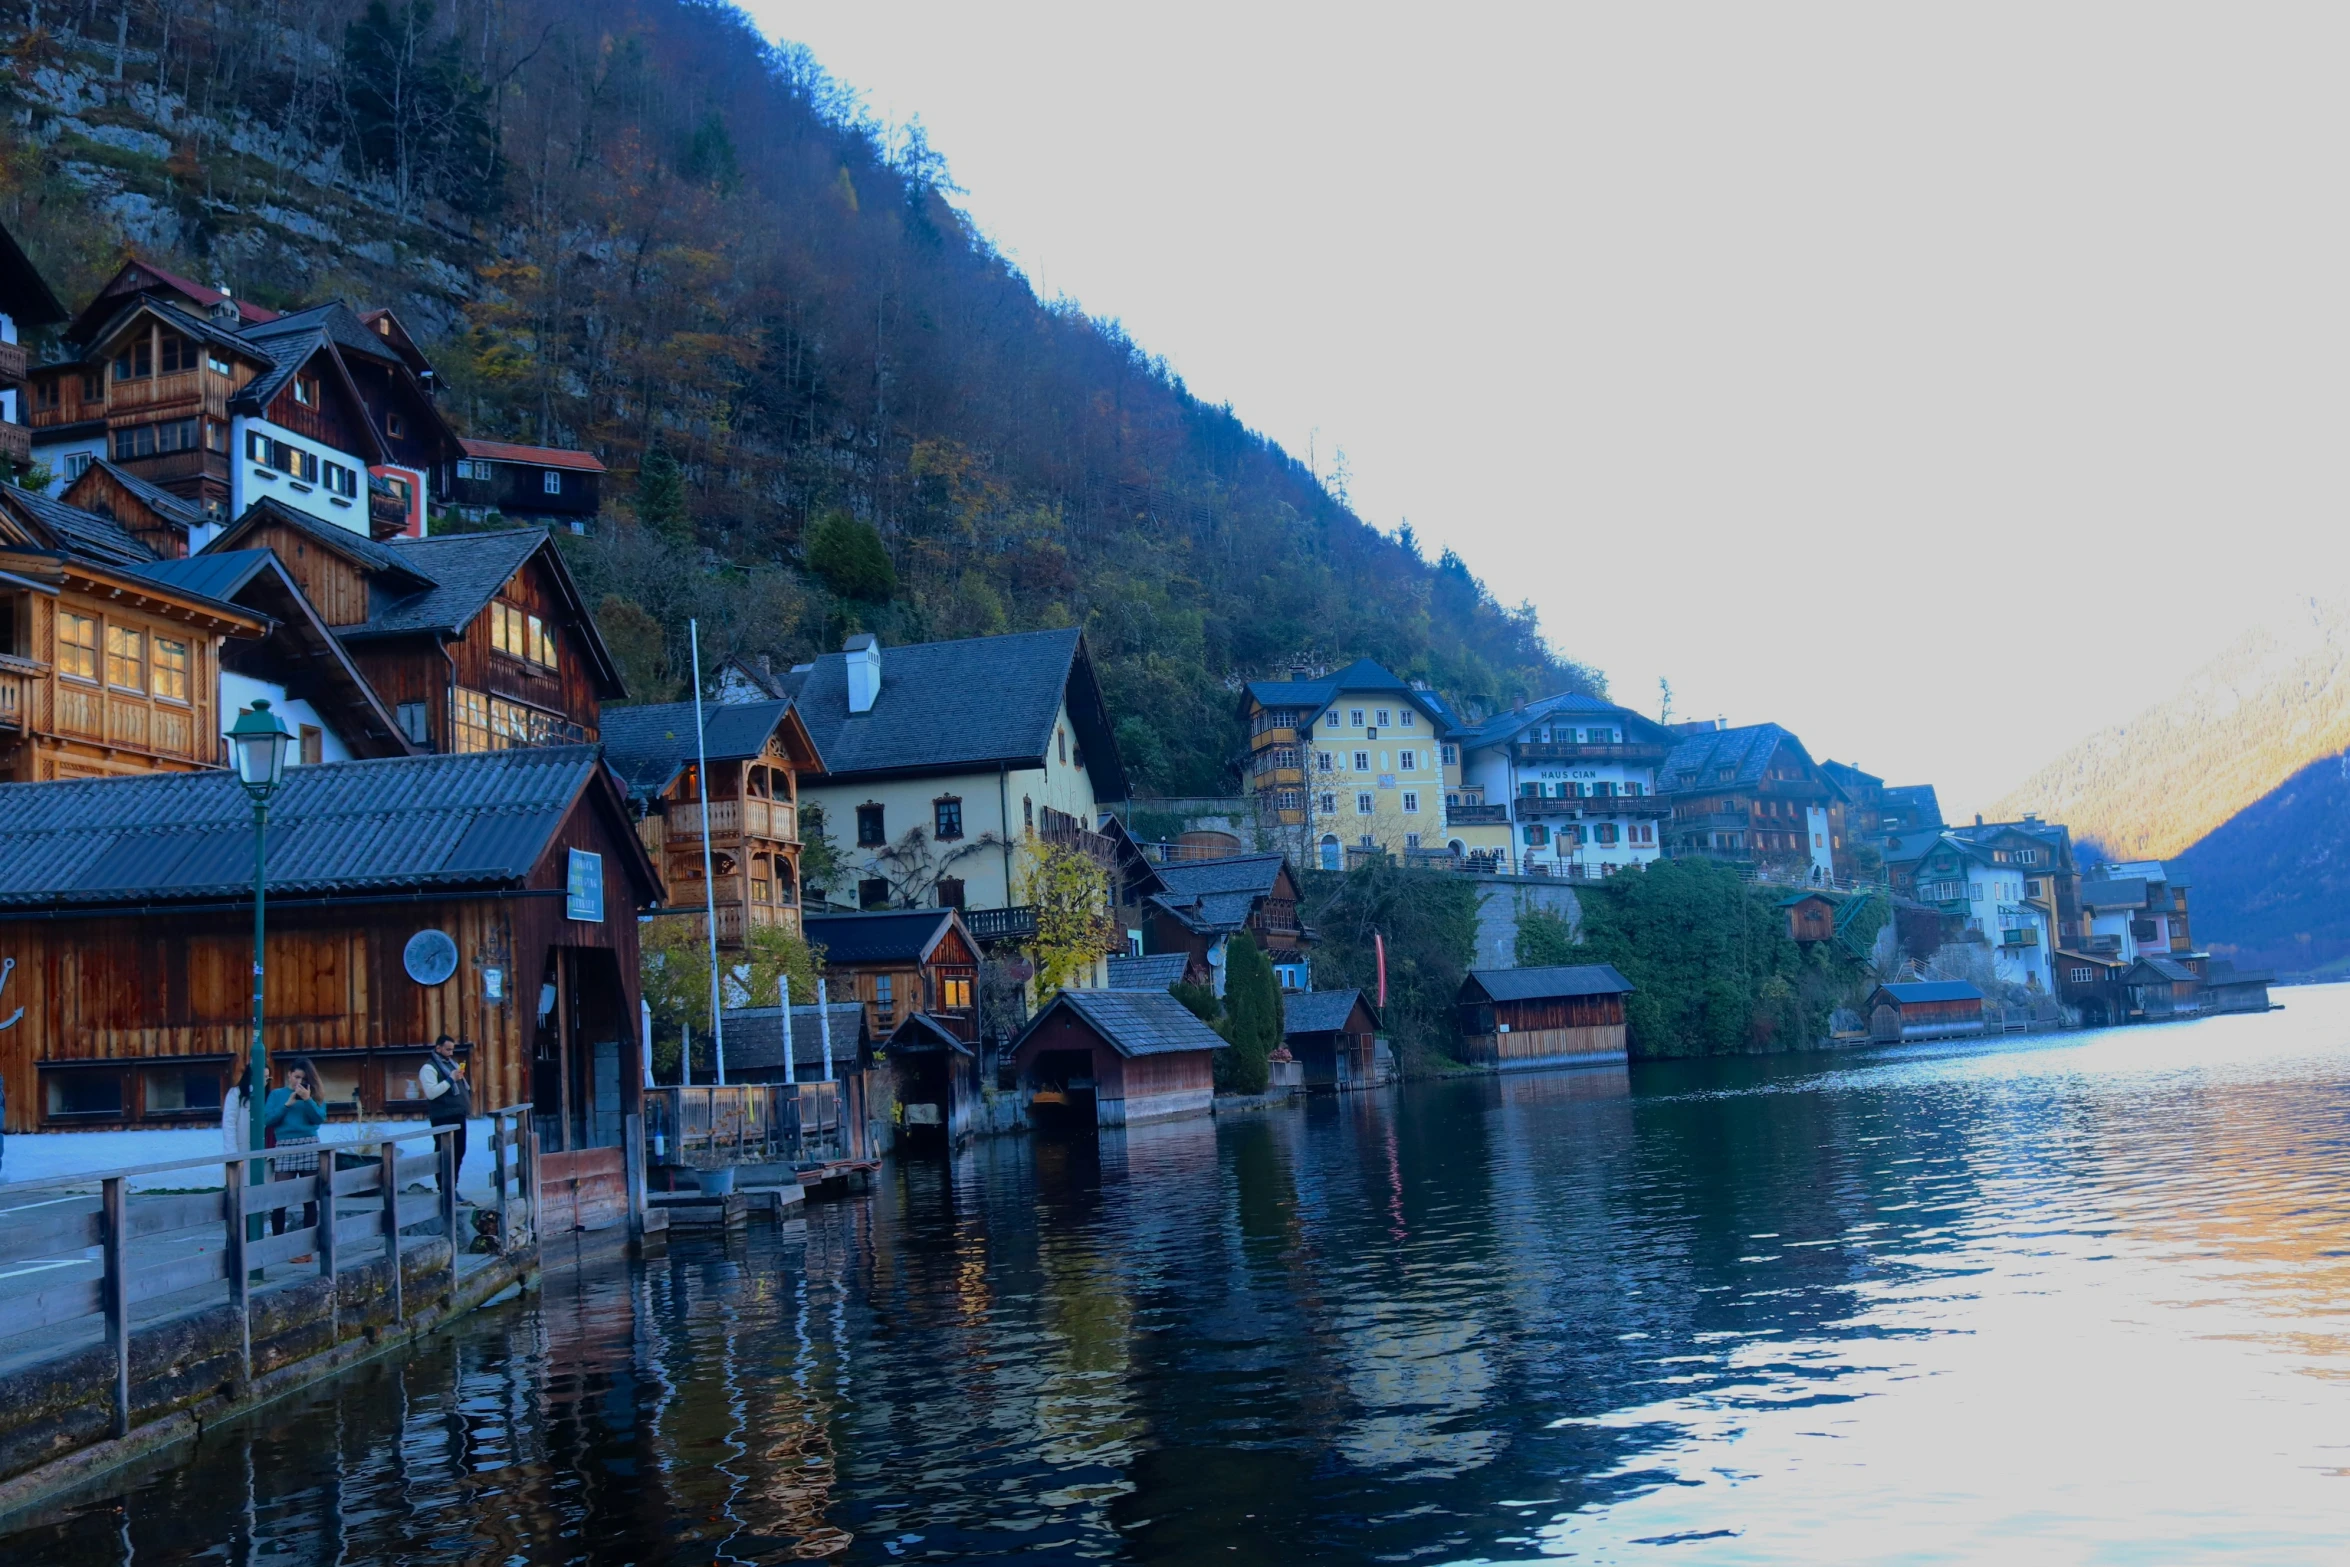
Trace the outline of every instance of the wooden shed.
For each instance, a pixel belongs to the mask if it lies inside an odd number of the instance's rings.
[[[530,1101],[538,1108],[543,1146],[550,1150],[616,1147],[640,1085],[637,917],[658,889],[617,787],[591,746],[321,764],[290,769],[270,809],[266,1040],[272,1057],[311,1056],[340,1114],[421,1115],[416,1069],[440,1031],[468,1045],[479,1111]],[[0,1055],[11,1131],[215,1123],[225,1081],[240,1070],[250,1037],[253,831],[250,800],[229,772],[0,785]]]
[[[1827,941],[1834,938],[1837,907],[1836,901],[1817,891],[1797,894],[1781,900],[1780,905],[1787,917],[1790,939],[1805,944]]]
[[[1881,984],[1868,998],[1871,1036],[1883,1042],[1979,1034],[1985,1031],[1984,994],[1968,981],[1920,981]]]
[[[1627,1043],[1623,998],[1635,988],[1609,964],[1471,970],[1460,989],[1457,1005],[1465,1059],[1506,1070],[1627,1060]]]
[[[1170,994],[1149,991],[1063,990],[1045,1004],[1016,1038],[1012,1047],[1021,1093],[1033,1116],[1106,1126],[1208,1113],[1213,1109],[1213,1054],[1226,1043]]]
[[[1379,1023],[1373,1008],[1359,989],[1284,993],[1284,1044],[1302,1067],[1304,1085],[1310,1089],[1348,1091],[1377,1087],[1379,1080],[1375,1064]]]

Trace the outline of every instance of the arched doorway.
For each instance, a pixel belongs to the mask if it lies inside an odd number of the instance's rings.
[[[1339,839],[1333,834],[1325,834],[1320,843],[1320,860],[1321,868],[1326,871],[1340,871],[1342,857]]]

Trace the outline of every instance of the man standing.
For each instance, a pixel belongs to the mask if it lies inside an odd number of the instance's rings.
[[[427,1102],[427,1122],[435,1128],[454,1126],[450,1139],[454,1149],[453,1172],[460,1174],[466,1151],[467,1124],[472,1112],[471,1090],[464,1065],[455,1058],[455,1041],[444,1031],[433,1042],[433,1053],[419,1070],[419,1088]]]

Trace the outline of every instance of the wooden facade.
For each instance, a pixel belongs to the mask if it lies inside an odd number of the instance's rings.
[[[1831,940],[1835,933],[1836,904],[1823,894],[1809,893],[1783,900],[1781,904],[1787,918],[1790,938],[1801,945]]]
[[[1060,1119],[1076,1125],[1114,1126],[1210,1113],[1214,1102],[1213,1059],[1222,1042],[1171,996],[1147,992],[1064,991],[1045,1004],[1013,1044],[1012,1057],[1031,1116],[1039,1120]]]
[[[1602,964],[1503,970],[1473,970],[1464,981],[1456,1003],[1463,1059],[1502,1070],[1625,1061],[1629,1054],[1623,999],[1634,987],[1610,966]]]
[[[1783,872],[1843,862],[1848,804],[1841,784],[1812,759],[1796,737],[1773,723],[1724,730],[1708,725],[1672,726],[1684,735],[1658,771],[1657,784],[1671,811],[1664,832],[1668,856],[1713,858],[1771,866]],[[1823,820],[1815,823],[1811,811],[1820,810]]]
[[[1368,999],[1358,989],[1338,992],[1304,992],[1285,995],[1284,1045],[1300,1066],[1304,1087],[1344,1092],[1378,1086],[1377,1058],[1378,1020]]]
[[[749,753],[710,757],[706,803],[700,762],[683,764],[639,795],[639,836],[661,873],[667,906],[680,910],[715,910],[721,946],[736,946],[758,929],[779,928],[796,935],[802,933],[798,778],[817,764],[802,720],[786,704],[773,703],[774,723]],[[615,749],[615,765],[632,778],[639,775]],[[702,914],[682,913],[664,917],[691,921],[698,931]],[[692,753],[690,734],[678,743],[677,757]],[[895,1024],[874,1017],[877,1036]],[[623,720],[619,733],[634,736],[636,727]],[[706,819],[709,859],[705,881],[704,843]]]
[[[1879,986],[1868,999],[1871,1037],[1889,1041],[1972,1035],[1985,1032],[1984,997],[1976,987],[1963,981],[1908,981]]]
[[[876,1038],[888,1038],[909,1019],[925,1015],[946,1035],[969,1047],[979,1038],[977,1004],[979,948],[956,910],[908,911],[917,919],[936,919],[936,930],[914,950],[866,955],[827,938],[877,916],[855,915],[815,917],[807,925],[808,940],[822,948],[829,991],[835,1000],[855,999],[866,1011],[868,1028]],[[878,917],[912,924],[905,912]]]

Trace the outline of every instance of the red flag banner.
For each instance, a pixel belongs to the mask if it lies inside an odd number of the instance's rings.
[[[1375,932],[1374,938],[1377,967],[1377,985],[1378,1005],[1383,1011],[1387,1004],[1387,976],[1383,936]]]

